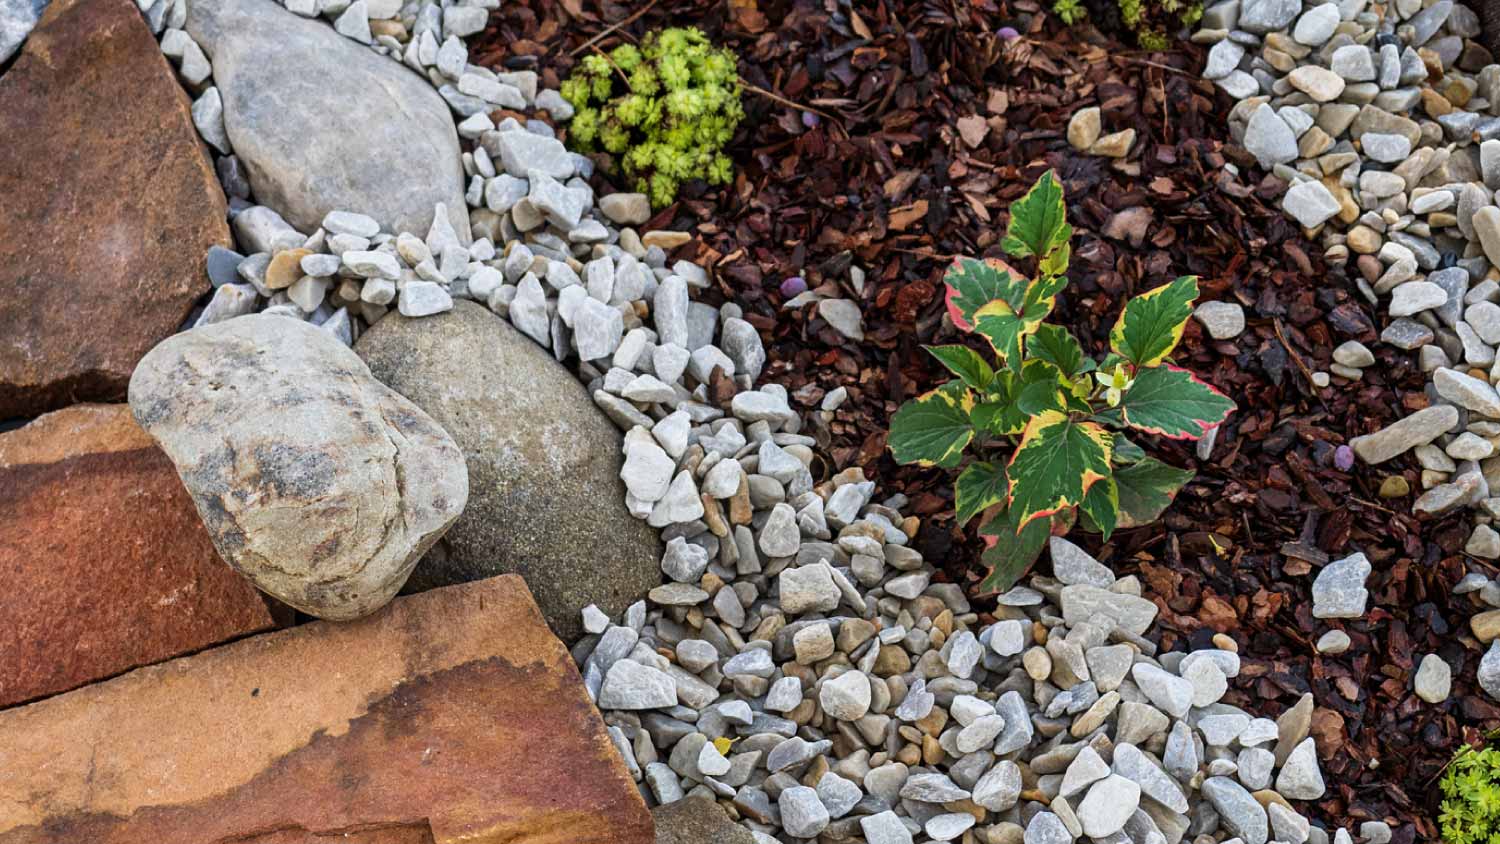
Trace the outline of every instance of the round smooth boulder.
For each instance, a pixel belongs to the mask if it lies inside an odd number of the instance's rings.
[[[655,531],[625,510],[620,434],[573,375],[533,341],[478,304],[459,300],[451,312],[413,319],[392,311],[362,335],[354,348],[380,380],[420,406],[451,433],[467,459],[471,493],[467,510],[414,572],[407,589],[418,590],[508,573],[522,574],[554,632],[569,643],[582,634],[580,611],[592,602],[613,618],[660,583],[661,544]]]
[[[445,431],[417,406],[372,378],[364,362],[330,333],[296,319],[273,315],[249,315],[172,336],[144,356],[128,386],[132,415],[170,457],[222,557],[259,588],[298,609],[323,619],[348,620],[373,612],[397,594],[418,561],[462,512],[469,493],[463,454]]]

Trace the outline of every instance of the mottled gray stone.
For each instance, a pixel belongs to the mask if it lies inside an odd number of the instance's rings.
[[[449,109],[429,84],[405,67],[339,35],[325,23],[294,15],[270,0],[187,0],[186,30],[212,59],[214,82],[223,98],[223,121],[229,143],[245,168],[256,199],[279,210],[292,225],[310,233],[330,211],[343,210],[370,215],[388,231],[426,231],[438,203],[444,203],[455,231],[467,243],[469,227],[458,138]]]

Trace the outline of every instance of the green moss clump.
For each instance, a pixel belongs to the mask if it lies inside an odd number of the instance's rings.
[[[1442,780],[1440,786],[1443,797],[1439,819],[1443,841],[1447,844],[1497,844],[1500,840],[1500,750],[1490,747],[1477,751],[1470,746],[1464,746],[1456,754]]]
[[[1139,45],[1147,50],[1163,50],[1169,48],[1171,33],[1195,24],[1202,18],[1203,0],[1115,0],[1117,8],[1103,8],[1103,26],[1113,23],[1118,15],[1119,24],[1133,32]],[[1054,0],[1053,12],[1067,24],[1071,25],[1088,16],[1088,9],[1082,0]],[[1102,3],[1089,3],[1097,13],[1101,11]]]
[[[684,180],[700,178],[712,184],[727,184],[733,177],[732,163],[723,151],[744,115],[735,57],[729,49],[717,48],[697,28],[669,28],[648,34],[639,47],[625,43],[606,54],[587,55],[560,88],[562,94],[576,109],[568,137],[583,152],[602,150],[615,155],[637,191],[647,194],[655,208],[671,204]]]

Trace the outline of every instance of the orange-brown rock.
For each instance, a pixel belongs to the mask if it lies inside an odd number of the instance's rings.
[[[520,577],[505,576],[398,599],[372,616],[348,623],[320,622],[250,638],[0,714],[0,842],[120,844],[308,844],[335,841],[352,844],[651,844],[654,837],[649,813],[612,745],[565,648],[548,630]]]
[[[13,64],[0,78],[0,251],[0,418],[33,415],[83,400],[123,399],[131,370],[142,355],[184,321],[197,297],[208,290],[205,253],[212,244],[230,245],[225,198],[191,120],[189,101],[132,0],[53,0]]]
[[[276,626],[271,612],[258,591],[220,559],[170,460],[136,424],[126,405],[81,405],[41,417],[22,428],[0,435],[0,575],[6,586],[0,590],[0,708],[62,691]]]

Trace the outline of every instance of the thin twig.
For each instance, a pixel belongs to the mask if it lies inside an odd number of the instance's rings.
[[[1194,74],[1177,68],[1143,59],[1136,59],[1125,56],[1120,56],[1119,59],[1125,62],[1153,67],[1193,78]]]
[[[575,56],[589,48],[615,31],[635,21],[656,5],[657,0],[651,0],[647,4],[628,17],[606,28],[583,44],[571,51],[570,56]]]
[[[809,111],[834,122],[838,122],[836,117],[809,105],[800,104],[787,99],[771,91],[756,86],[741,78],[740,83],[743,88],[772,100],[783,105],[805,111]]]
[[[623,69],[618,66],[610,56],[597,46],[589,45],[594,52],[605,60],[615,71],[619,76],[623,83],[629,86],[629,78]]]

